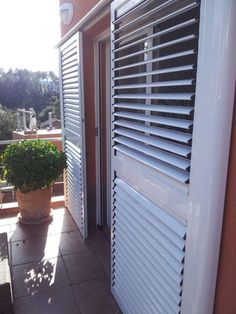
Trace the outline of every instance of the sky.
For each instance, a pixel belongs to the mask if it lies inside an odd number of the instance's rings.
[[[58,75],[58,51],[54,48],[60,39],[59,1],[60,0],[0,0],[0,67],[5,70],[19,68],[25,68],[34,71],[52,71]]]

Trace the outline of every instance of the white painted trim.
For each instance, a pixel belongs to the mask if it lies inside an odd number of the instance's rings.
[[[61,133],[62,141],[62,147],[63,153],[65,150],[65,127],[64,118],[63,99],[63,94],[62,75],[62,68],[61,51],[59,47],[58,51],[58,55],[59,71],[59,89],[60,105],[60,109],[61,125],[61,129],[62,135]],[[64,196],[66,196],[66,175],[66,170],[63,171],[64,187]],[[67,206],[67,204],[66,197],[65,198],[65,206]]]
[[[236,0],[201,0],[198,65],[195,108],[192,152],[191,173],[189,194],[190,202],[187,226],[187,239],[185,265],[182,310],[182,314],[208,314],[213,312],[214,297],[220,246],[222,220],[224,209],[224,202],[229,150],[235,88],[236,66]]]
[[[79,34],[78,38],[79,42],[78,44],[79,54],[80,67],[79,68],[80,73],[79,77],[80,83],[80,87],[81,95],[80,93],[81,103],[81,109],[82,131],[82,140],[81,144],[82,148],[82,156],[83,182],[83,193],[84,215],[84,239],[87,239],[88,235],[88,218],[87,197],[87,173],[86,168],[87,170],[86,163],[86,147],[85,116],[85,112],[84,91],[84,80],[83,59],[83,34],[82,32],[78,32]]]
[[[100,126],[99,105],[99,41],[95,39],[94,44],[94,84],[95,106],[95,127],[97,131],[97,134],[95,134],[95,146],[96,174],[96,224],[100,226],[102,225],[101,212],[101,192],[100,183],[101,179],[100,168]]]
[[[96,138],[95,144],[96,146],[95,150],[96,166],[96,224],[102,227],[102,221],[101,198],[101,173],[100,168],[101,162],[100,155],[101,157],[100,144],[101,139],[100,128],[100,106],[99,83],[99,43],[109,38],[110,34],[110,30],[106,29],[94,39],[94,75],[95,109],[95,126],[98,131]],[[107,126],[110,125],[110,118],[107,111]],[[108,134],[109,129],[107,127],[107,142],[109,142],[108,138],[110,137],[110,133]],[[107,178],[110,173],[110,165],[107,169]],[[107,156],[109,155],[110,160],[110,147],[109,145]],[[107,77],[111,77],[109,73],[107,73]],[[109,103],[107,99],[107,110]],[[110,86],[106,88],[109,88],[106,90],[110,90]],[[110,100],[110,95],[109,98]]]
[[[71,37],[76,33],[81,30],[83,29],[81,28],[87,27],[88,22],[90,25],[90,27],[100,19],[104,14],[104,12],[107,13],[109,12],[109,5],[111,1],[112,0],[100,0],[81,20],[64,36],[56,46],[55,48],[59,48],[62,45]],[[108,11],[104,11],[105,8]]]
[[[111,205],[110,207],[111,199],[111,192],[110,188],[111,174],[111,153],[110,155],[111,147],[111,118],[110,120],[111,114],[111,105],[110,101],[111,93],[111,80],[109,79],[111,74],[110,56],[111,54],[111,44],[110,40],[106,42],[106,50],[107,60],[106,64],[107,70],[106,68],[107,77],[107,81],[106,90],[108,91],[106,95],[107,96],[106,101],[106,129],[107,151],[106,149],[107,157],[107,224],[110,229],[111,227]],[[110,29],[109,31],[109,40],[110,38]]]

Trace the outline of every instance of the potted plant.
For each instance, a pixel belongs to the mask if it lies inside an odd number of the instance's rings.
[[[7,182],[8,183],[13,185],[15,189],[19,208],[19,218],[20,222],[28,224],[37,224],[51,219],[51,186],[56,179],[61,175],[66,166],[66,157],[64,152],[60,152],[54,144],[43,140],[32,140],[28,141],[20,141],[7,147],[3,153],[2,160],[4,171],[4,176]]]

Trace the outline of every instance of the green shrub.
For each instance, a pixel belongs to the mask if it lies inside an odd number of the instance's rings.
[[[28,141],[21,141],[11,145],[6,148],[2,156],[2,160],[4,169],[4,177],[8,183],[14,185],[15,189],[25,193],[39,189],[49,187],[62,173],[66,166],[66,158],[65,153],[59,151],[55,145],[49,142],[42,140],[32,140]]]

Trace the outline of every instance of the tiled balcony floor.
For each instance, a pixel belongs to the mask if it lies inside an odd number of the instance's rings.
[[[109,271],[109,263],[110,259],[109,244],[103,233],[96,229],[91,234],[88,241],[84,243],[78,230],[70,215],[64,208],[54,210],[54,219],[50,224],[46,224],[34,226],[23,226],[17,223],[16,217],[11,217],[0,219],[0,232],[8,232],[11,269],[12,273],[15,314],[106,314],[121,313],[110,292]]]

